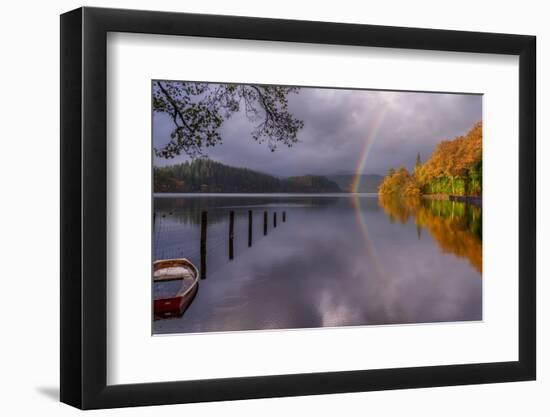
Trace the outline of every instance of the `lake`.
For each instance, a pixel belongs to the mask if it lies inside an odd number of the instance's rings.
[[[481,209],[465,203],[424,199],[409,201],[381,199],[375,194],[181,194],[176,195],[155,195],[153,253],[155,259],[185,257],[200,267],[200,244],[201,212],[207,211],[208,219],[205,279],[200,281],[196,297],[181,317],[153,321],[154,334],[328,327],[482,320],[482,244]],[[234,214],[233,260],[229,260],[229,217],[232,210]],[[248,246],[248,210],[253,212],[252,245]],[[269,213],[267,235],[263,229],[263,212]],[[277,227],[273,222],[273,213],[277,213]],[[285,211],[286,221],[281,221]]]

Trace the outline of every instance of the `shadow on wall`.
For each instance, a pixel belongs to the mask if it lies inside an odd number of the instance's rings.
[[[55,386],[51,386],[47,387],[36,387],[36,391],[46,397],[54,401],[58,402],[60,398],[60,391],[59,387]]]

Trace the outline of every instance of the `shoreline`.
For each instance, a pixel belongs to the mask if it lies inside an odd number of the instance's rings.
[[[325,193],[240,193],[236,192],[224,193],[191,193],[187,192],[183,193],[176,193],[163,192],[159,193],[153,193],[153,198],[176,197],[181,197],[185,196],[192,197],[263,197],[267,196],[276,197],[341,197],[350,196],[379,197],[379,193],[349,193],[345,192]],[[466,196],[443,194],[422,194],[420,198],[431,200],[435,200],[454,201],[473,205],[479,208],[482,208],[482,196]]]
[[[446,200],[460,202],[470,204],[480,208],[482,207],[482,196],[462,196],[458,195],[440,194],[423,194],[421,198],[436,200]]]
[[[217,193],[186,192],[180,193],[169,193],[165,192],[159,193],[153,193],[153,197],[159,197],[186,196],[199,197],[197,196],[214,197],[218,196],[220,197],[231,196],[235,197],[248,196],[252,197],[267,196],[300,196],[298,197],[306,196],[319,197],[326,196],[330,197],[351,196],[377,196],[379,193],[371,192],[359,193],[337,192],[307,192],[289,193],[249,192],[239,192]]]

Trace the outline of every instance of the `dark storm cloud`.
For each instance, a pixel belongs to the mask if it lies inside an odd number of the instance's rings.
[[[280,146],[272,153],[265,144],[258,144],[251,139],[252,122],[248,121],[242,112],[236,113],[224,123],[221,130],[224,144],[208,151],[208,157],[233,166],[243,166],[280,176],[312,174],[353,173],[361,155],[361,151],[379,114],[385,113],[370,150],[363,172],[383,174],[391,167],[405,166],[411,168],[419,151],[425,161],[438,142],[464,134],[476,122],[482,119],[482,99],[480,95],[396,92],[359,90],[316,89],[305,88],[298,94],[289,96],[289,107],[294,116],[304,121],[305,125],[299,135],[299,142],[291,148]],[[153,128],[154,142],[157,147],[167,142],[172,128],[170,119],[163,115],[155,114]],[[186,160],[185,155],[172,160],[155,159],[158,166]]]

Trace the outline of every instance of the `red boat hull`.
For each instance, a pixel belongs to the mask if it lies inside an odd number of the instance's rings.
[[[160,318],[177,317],[182,315],[190,304],[194,297],[196,293],[198,286],[195,286],[192,290],[183,296],[179,297],[168,298],[162,299],[158,299],[154,300],[154,314],[155,318]]]

